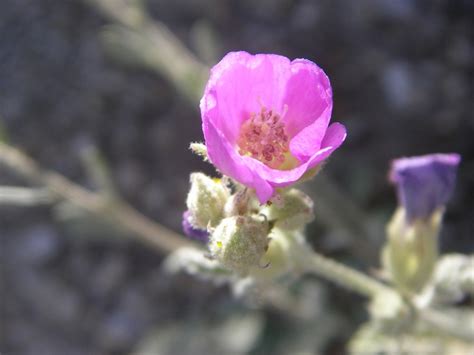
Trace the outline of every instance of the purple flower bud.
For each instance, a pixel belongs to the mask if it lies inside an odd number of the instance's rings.
[[[191,215],[189,211],[185,211],[183,214],[182,226],[184,234],[187,236],[192,239],[198,240],[202,242],[207,243],[209,240],[209,233],[205,230],[197,228],[194,227],[191,222]]]
[[[411,222],[416,219],[424,219],[428,217],[437,209],[445,205],[450,198],[453,192],[455,184],[457,170],[460,160],[460,155],[453,153],[451,154],[436,154],[414,157],[397,159],[393,161],[390,173],[390,179],[397,187],[398,198],[399,202],[405,209],[408,222]]]

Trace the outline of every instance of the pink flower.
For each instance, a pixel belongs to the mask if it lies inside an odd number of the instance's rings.
[[[200,103],[203,130],[210,161],[224,174],[255,190],[260,202],[265,203],[273,196],[277,187],[286,187],[298,181],[307,171],[316,167],[342,144],[346,136],[345,127],[338,123],[329,124],[332,108],[332,92],[328,77],[318,66],[309,60],[299,59],[291,61],[286,57],[270,54],[260,54],[254,55],[244,52],[230,52],[211,71],[211,75]]]

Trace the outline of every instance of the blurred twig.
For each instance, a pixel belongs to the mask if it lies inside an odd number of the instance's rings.
[[[36,162],[18,150],[6,144],[0,142],[0,164],[5,166],[34,183],[38,183],[43,186],[54,196],[59,199],[64,200],[82,209],[111,221],[123,227],[134,234],[137,238],[162,252],[169,252],[183,246],[188,246],[193,244],[191,242],[173,231],[159,224],[152,221],[122,201],[111,200],[105,195],[98,193],[91,192],[72,182],[63,176],[51,171],[44,170],[36,164]]]
[[[17,206],[28,206],[42,204],[47,204],[52,202],[52,198],[51,194],[47,189],[41,188],[31,188],[8,186],[0,186],[0,205]]]
[[[194,104],[199,100],[208,74],[208,68],[196,58],[164,24],[149,17],[143,7],[142,1],[136,0],[84,0],[93,6],[114,23],[106,28],[102,36],[108,48],[116,54],[128,57],[133,56],[133,60],[165,77]]]
[[[95,184],[97,189],[103,194],[107,196],[111,200],[119,200],[120,198],[115,186],[114,182],[108,167],[105,159],[94,145],[89,145],[81,150],[81,157],[83,161],[83,165],[91,179]]]

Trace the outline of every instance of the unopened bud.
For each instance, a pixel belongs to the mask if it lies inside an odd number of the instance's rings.
[[[263,281],[271,281],[287,274],[291,271],[294,265],[294,248],[296,241],[293,235],[294,232],[274,227],[269,235],[269,242],[268,249],[259,262],[266,267],[257,266],[252,268],[251,272],[251,276]]]
[[[417,219],[428,219],[437,209],[444,208],[454,191],[458,166],[460,162],[460,155],[452,153],[450,154],[432,154],[421,156],[397,159],[392,162],[392,167],[389,175],[392,182],[396,185],[399,203],[404,208],[406,221],[410,223]]]
[[[440,229],[443,211],[440,209],[436,211],[427,219],[417,219],[410,223],[407,223],[406,212],[403,208],[399,208],[394,215],[387,227],[387,232],[388,240],[384,251],[383,262],[393,281],[401,290],[412,292],[420,292],[432,275],[438,256],[438,234]]]
[[[268,233],[269,231],[268,224],[265,220],[249,216],[235,216],[223,219],[211,235],[209,246],[211,255],[219,261],[227,268],[232,270],[242,275],[246,275],[251,267],[260,265],[260,260],[265,253],[268,247]]]
[[[224,206],[229,196],[229,192],[226,186],[218,179],[213,179],[202,173],[192,173],[190,178],[191,184],[191,188],[188,194],[186,203],[191,216],[190,221],[195,228],[203,229],[207,229],[208,226],[216,226],[223,217]]]
[[[261,211],[261,213],[265,214],[270,221],[274,221],[275,225],[283,229],[292,230],[303,227],[314,219],[313,206],[313,202],[310,197],[301,191],[296,189],[291,189],[281,193],[278,203],[273,203],[270,205],[264,207]]]
[[[194,239],[200,241],[204,243],[207,243],[209,239],[209,233],[207,230],[195,228],[192,223],[191,220],[191,215],[189,211],[185,211],[183,214],[182,223],[182,228],[185,235],[192,239]]]

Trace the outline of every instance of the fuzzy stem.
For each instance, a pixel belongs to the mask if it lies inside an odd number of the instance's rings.
[[[431,308],[426,308],[422,309],[417,309],[417,314],[420,320],[421,320],[430,326],[434,330],[443,335],[452,336],[464,341],[474,344],[474,325],[470,322],[463,322],[457,317],[451,316],[441,311]]]
[[[352,268],[312,251],[308,248],[300,251],[299,265],[302,270],[307,273],[315,274],[339,285],[357,293],[371,298],[380,292],[395,292],[394,290],[380,282]]]

